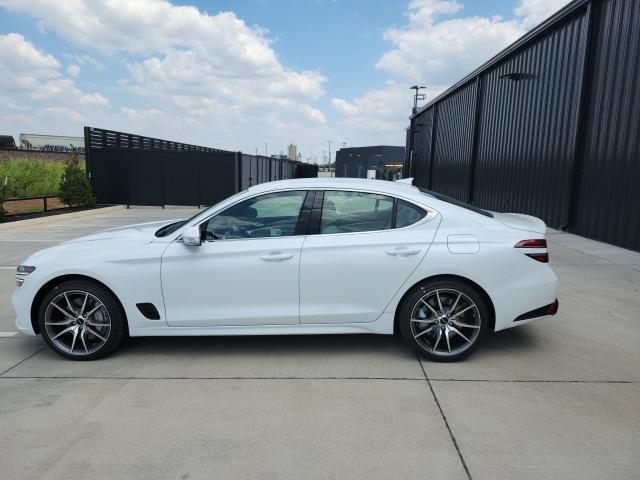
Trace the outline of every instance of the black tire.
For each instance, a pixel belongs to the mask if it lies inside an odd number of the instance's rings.
[[[452,362],[461,360],[469,355],[478,347],[490,326],[489,309],[482,295],[474,288],[462,281],[455,279],[441,279],[432,281],[427,281],[413,288],[405,298],[400,308],[398,322],[400,332],[406,343],[420,355],[430,360],[440,362]],[[438,304],[438,296],[440,296],[441,310]],[[458,298],[457,304],[454,298]]]
[[[98,284],[90,281],[80,280],[70,280],[57,285],[44,295],[38,311],[38,324],[41,334],[53,351],[66,358],[76,360],[93,360],[103,358],[109,355],[121,345],[127,334],[127,324],[122,308],[112,293]],[[51,305],[52,301],[60,302],[65,311],[69,313],[69,308],[64,305],[73,307],[73,314],[79,314],[81,310],[82,297],[90,299],[85,302],[86,314],[90,308],[96,306],[98,310],[94,314],[82,318],[73,320],[71,315],[65,316],[61,310]],[[56,334],[72,327],[79,329],[77,333],[72,330],[61,335],[56,340]],[[72,344],[65,348],[67,341]],[[65,303],[68,297],[71,303]],[[82,332],[83,324],[86,331]]]

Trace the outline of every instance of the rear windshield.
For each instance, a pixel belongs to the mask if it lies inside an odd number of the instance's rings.
[[[437,199],[466,209],[485,216],[488,217],[493,218],[493,214],[490,212],[479,208],[469,204],[446,195],[425,189],[419,188],[420,191],[424,194],[433,197]]]

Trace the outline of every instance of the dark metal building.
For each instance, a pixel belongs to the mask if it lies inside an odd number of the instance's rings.
[[[407,153],[405,157],[404,176],[414,176],[416,184],[492,210],[527,213],[544,219],[549,226],[640,251],[640,0],[575,0],[557,13],[426,105],[412,118],[407,133]]]
[[[336,153],[335,173],[337,177],[367,178],[367,170],[376,170],[379,176],[385,176],[385,170],[390,171],[394,169],[398,169],[403,165],[405,154],[405,147],[397,146],[384,146],[353,147],[340,149]]]

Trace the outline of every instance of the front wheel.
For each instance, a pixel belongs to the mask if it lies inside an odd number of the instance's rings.
[[[113,294],[100,285],[87,281],[72,280],[63,283],[50,290],[44,297],[40,305],[38,318],[40,331],[44,339],[54,351],[64,357],[76,360],[91,360],[105,357],[117,348],[125,338],[126,324],[121,308]]]
[[[463,359],[476,349],[489,327],[489,315],[486,303],[480,294],[473,288],[463,282],[453,279],[430,281],[418,286],[406,297],[401,307],[399,321],[400,331],[405,341],[419,354],[433,361],[449,362]]]

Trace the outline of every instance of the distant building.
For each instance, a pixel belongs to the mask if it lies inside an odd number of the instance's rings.
[[[288,149],[288,158],[292,160],[296,160],[297,158],[297,146],[294,144],[289,144]]]
[[[401,176],[405,152],[405,147],[397,146],[376,146],[356,147],[342,148],[336,152],[335,177],[370,178],[374,176],[379,179],[393,180]]]
[[[15,143],[13,136],[7,135],[0,135],[0,148],[9,149],[14,149],[16,148]]]
[[[20,149],[44,151],[75,152],[83,153],[85,145],[83,137],[57,136],[53,135],[33,134],[25,134],[23,133],[19,135]]]

